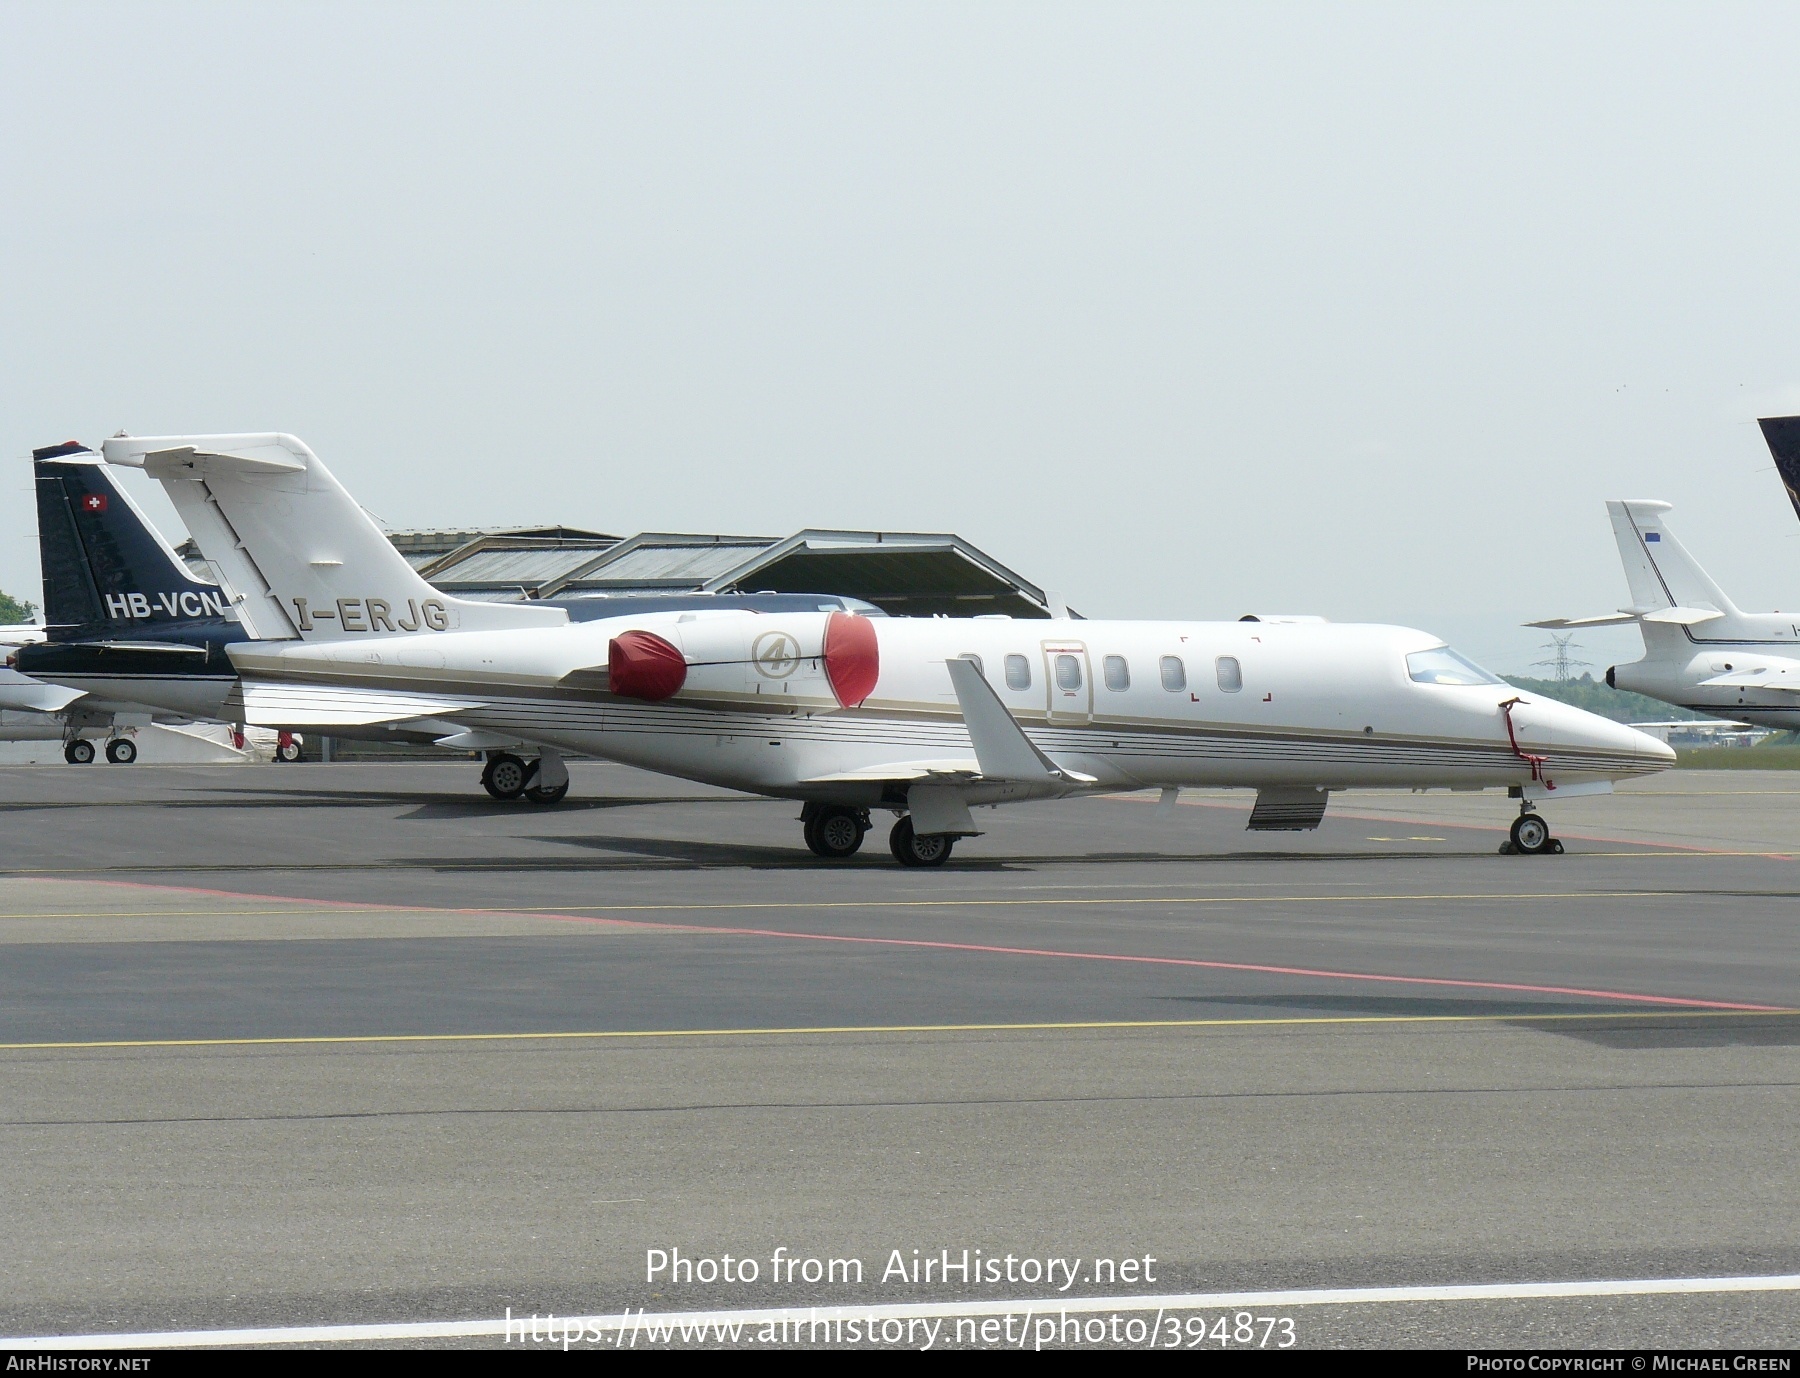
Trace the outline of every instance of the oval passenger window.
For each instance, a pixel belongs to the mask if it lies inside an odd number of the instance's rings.
[[[1216,664],[1216,674],[1219,690],[1226,692],[1239,692],[1243,686],[1241,667],[1239,661],[1234,657],[1217,657]]]
[[[1161,682],[1164,689],[1171,692],[1180,692],[1185,690],[1187,685],[1184,662],[1178,657],[1172,656],[1163,656],[1160,661]]]
[[[1113,655],[1104,657],[1103,665],[1105,685],[1109,690],[1117,692],[1128,690],[1130,686],[1130,676],[1128,664],[1124,657]]]
[[[1082,675],[1079,661],[1076,656],[1069,654],[1058,654],[1055,659],[1055,676],[1058,686],[1065,691],[1072,692],[1079,690],[1082,686]]]
[[[1016,691],[1030,689],[1032,682],[1030,663],[1024,655],[1010,654],[1005,657],[1005,680],[1008,688]]]

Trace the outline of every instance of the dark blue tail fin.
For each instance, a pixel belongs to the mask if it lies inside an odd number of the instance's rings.
[[[1777,469],[1797,516],[1800,516],[1800,416],[1760,419],[1759,424],[1775,462]]]
[[[75,442],[34,451],[41,561],[47,633],[51,640],[133,637],[155,639],[158,634],[228,625],[226,601],[218,585],[196,579],[154,529],[125,492],[117,487],[100,456]]]

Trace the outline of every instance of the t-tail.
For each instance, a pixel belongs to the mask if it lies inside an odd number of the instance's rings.
[[[462,600],[444,595],[421,578],[307,446],[289,434],[261,433],[206,436],[116,437],[104,443],[108,462],[141,467],[162,483],[224,586],[250,634],[259,639],[335,639],[398,634],[425,636],[451,630],[498,630],[566,624],[563,608]]]
[[[1683,546],[1663,520],[1672,505],[1665,501],[1641,500],[1610,500],[1606,503],[1632,602],[1616,612],[1589,617],[1544,619],[1527,625],[1556,629],[1572,629],[1611,625],[1639,624],[1649,646],[1654,642],[1727,639],[1748,632],[1755,615],[1744,615]]]
[[[211,629],[236,629],[223,590],[215,583],[196,578],[112,476],[99,455],[74,441],[33,451],[46,634],[51,641],[159,639]]]

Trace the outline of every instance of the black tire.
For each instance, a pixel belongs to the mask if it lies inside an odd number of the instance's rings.
[[[559,786],[549,787],[532,786],[524,790],[524,797],[533,805],[550,806],[561,802],[568,793],[570,783],[566,781]]]
[[[302,748],[299,743],[291,741],[285,744],[278,745],[274,754],[275,761],[279,763],[293,763],[301,760]]]
[[[804,832],[808,847],[817,856],[827,859],[844,859],[856,853],[862,845],[867,827],[866,818],[860,811],[840,806],[822,808],[806,822]]]
[[[1547,822],[1536,813],[1523,813],[1515,820],[1510,831],[1510,838],[1516,851],[1523,854],[1536,855],[1551,852],[1555,840],[1551,835]]]
[[[135,762],[138,752],[134,742],[127,738],[120,737],[110,740],[107,744],[105,750],[106,759],[112,764],[129,764]]]
[[[940,834],[922,836],[915,834],[910,816],[901,816],[890,833],[890,849],[902,866],[925,868],[942,866],[950,857],[956,839],[948,835]]]
[[[76,765],[84,765],[94,762],[96,753],[93,743],[87,739],[77,738],[66,743],[64,750],[65,762]]]
[[[501,801],[518,799],[525,791],[531,777],[525,762],[511,753],[497,752],[488,759],[481,776],[482,785],[492,798]]]

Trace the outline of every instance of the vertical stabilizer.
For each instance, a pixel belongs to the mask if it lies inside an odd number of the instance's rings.
[[[229,626],[224,595],[218,585],[195,578],[93,451],[74,442],[33,451],[40,553],[48,634],[53,639],[142,636],[177,627]]]
[[[1632,596],[1633,611],[1646,613],[1671,607],[1711,611],[1735,618],[1740,611],[1695,561],[1666,526],[1662,516],[1672,508],[1670,503],[1647,500],[1614,500],[1607,503]]]
[[[1798,516],[1800,516],[1800,416],[1759,419],[1759,424],[1786,492]]]
[[[290,434],[249,434],[110,439],[103,446],[108,462],[141,466],[163,485],[257,638],[323,639],[396,634],[427,635],[450,630],[502,630],[567,624],[562,608],[459,600],[442,594],[419,576],[308,447]]]

